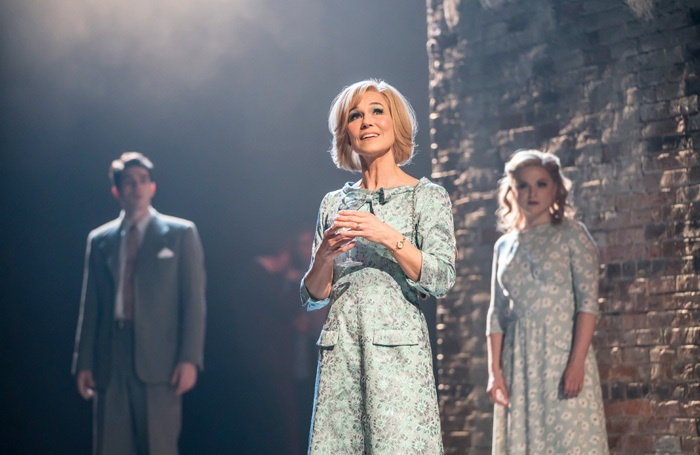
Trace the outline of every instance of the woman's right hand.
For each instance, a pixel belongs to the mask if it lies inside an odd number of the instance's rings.
[[[341,254],[352,249],[355,245],[354,240],[348,243],[348,239],[340,235],[338,231],[343,228],[332,225],[331,227],[324,232],[324,236],[316,252],[314,259],[315,264],[318,260],[322,264],[330,264],[337,257]]]
[[[505,406],[509,406],[510,402],[501,371],[489,373],[488,385],[486,390],[492,402],[498,404]]]
[[[332,286],[333,274],[333,260],[342,253],[349,250],[355,246],[355,242],[348,243],[348,239],[341,236],[338,232],[341,227],[337,226],[332,226],[326,230],[313,258],[312,266],[304,278],[304,284],[308,292],[313,299],[320,300],[327,299],[330,295]]]

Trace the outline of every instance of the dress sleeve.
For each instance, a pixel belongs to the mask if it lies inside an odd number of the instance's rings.
[[[422,293],[440,297],[446,294],[455,282],[455,263],[456,247],[451,203],[447,191],[439,185],[431,184],[426,188],[418,188],[416,207],[416,233],[417,247],[422,251],[422,261],[420,279],[416,281],[407,278],[408,284]]]
[[[329,206],[330,192],[324,198],[320,206],[316,226],[309,269],[310,270],[313,265],[314,257],[323,238],[324,233],[327,228],[329,217],[328,204]],[[310,295],[305,284],[306,273],[300,284],[300,291],[302,306],[305,306],[309,312],[310,311],[322,308],[328,304],[330,300],[330,297],[322,300],[316,300]]]
[[[502,238],[494,246],[492,271],[491,278],[491,292],[489,308],[487,314],[486,336],[490,335],[494,333],[504,333],[504,328],[501,319],[508,305],[508,301],[497,279],[498,263],[500,252],[500,248],[503,243]]]
[[[568,240],[573,288],[575,300],[575,309],[576,313],[581,312],[589,313],[597,316],[599,314],[598,297],[598,270],[599,266],[597,249],[592,238],[584,225],[575,221]]]

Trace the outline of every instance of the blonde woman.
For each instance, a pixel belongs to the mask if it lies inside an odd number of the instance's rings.
[[[395,88],[382,81],[366,80],[347,87],[334,99],[329,116],[329,128],[333,135],[332,158],[339,168],[362,173],[360,180],[325,195],[320,207],[310,269],[301,282],[302,302],[311,310],[330,305],[319,343],[320,351],[310,438],[309,455],[443,454],[438,407],[426,321],[418,306],[419,294],[444,295],[455,281],[453,223],[450,200],[445,189],[425,178],[415,179],[400,168],[412,158],[416,124],[411,106]]]
[[[571,182],[562,175],[560,162],[556,156],[532,150],[523,150],[515,153],[505,165],[505,174],[499,183],[499,208],[497,212],[499,229],[505,233],[495,244],[492,277],[491,301],[487,318],[488,360],[489,378],[487,391],[494,404],[494,424],[493,455],[608,455],[608,449],[598,369],[591,343],[598,313],[598,264],[596,247],[584,225],[571,218],[567,197]]]

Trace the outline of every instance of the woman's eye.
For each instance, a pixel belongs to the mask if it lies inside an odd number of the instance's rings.
[[[538,187],[543,188],[547,187],[547,182],[538,182]]]
[[[373,113],[377,115],[380,115],[384,113],[384,110],[382,108],[376,107],[373,109]]]
[[[349,121],[353,121],[359,118],[360,118],[360,113],[356,112],[351,112],[349,116]]]
[[[521,190],[526,188],[527,186],[527,184],[525,183],[518,183],[516,186],[517,189]]]

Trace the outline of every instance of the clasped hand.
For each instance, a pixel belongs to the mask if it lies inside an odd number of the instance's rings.
[[[354,238],[361,237],[371,242],[388,246],[391,238],[402,236],[396,230],[381,221],[373,214],[369,212],[346,210],[342,210],[334,219],[332,226],[324,232],[324,236],[316,254],[316,260],[325,260],[329,262],[341,254],[352,249],[355,245]]]

